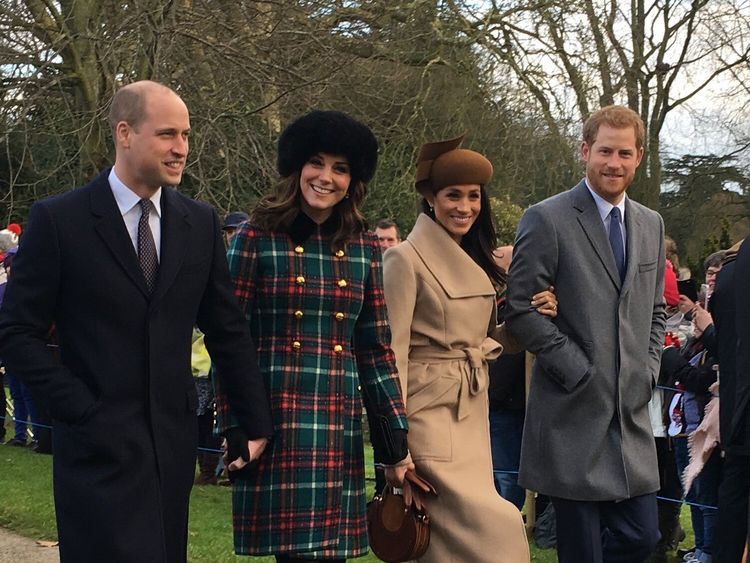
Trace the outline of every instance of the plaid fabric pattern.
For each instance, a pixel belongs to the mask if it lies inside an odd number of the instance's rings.
[[[348,558],[363,555],[368,550],[365,515],[366,507],[361,422],[363,385],[382,414],[387,414],[393,428],[407,428],[390,338],[382,284],[381,252],[373,233],[364,233],[349,241],[343,252],[336,253],[318,228],[304,241],[296,244],[287,233],[268,233],[247,224],[240,229],[227,253],[236,293],[248,320],[271,402],[275,435],[259,462],[253,478],[234,482],[233,497],[235,551],[241,554],[293,553],[309,558]],[[217,400],[221,428],[235,424],[219,388]]]

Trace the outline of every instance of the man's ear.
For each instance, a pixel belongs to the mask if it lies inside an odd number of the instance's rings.
[[[637,160],[636,167],[639,166],[642,159],[644,155],[645,150],[644,147],[641,147],[637,152]]]
[[[580,149],[580,155],[582,160],[587,162],[589,156],[590,148],[587,142],[585,140],[581,142]]]
[[[129,124],[125,121],[119,121],[115,127],[115,141],[116,145],[122,146],[129,149],[131,139],[132,129]]]

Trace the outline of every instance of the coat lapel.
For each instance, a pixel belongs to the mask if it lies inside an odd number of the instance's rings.
[[[188,217],[188,210],[182,201],[178,198],[174,188],[162,187],[161,247],[159,270],[151,301],[152,308],[156,305],[173,283],[182,264],[187,250],[187,240],[191,227]]]
[[[494,295],[495,291],[489,278],[486,274],[460,246],[450,237],[446,231],[425,214],[420,214],[414,227],[406,239],[412,246],[443,289],[450,298],[458,298],[490,295]]]
[[[148,291],[145,280],[140,268],[135,250],[108,181],[110,169],[106,169],[92,182],[91,200],[91,210],[94,217],[94,227],[109,249],[113,257],[127,275],[146,297],[148,297]]]
[[[599,214],[597,206],[584,181],[582,181],[572,189],[571,194],[573,201],[573,206],[578,212],[578,221],[583,229],[590,243],[593,247],[599,259],[603,264],[610,278],[619,291],[621,284],[620,277],[615,263],[613,254],[604,225]]]

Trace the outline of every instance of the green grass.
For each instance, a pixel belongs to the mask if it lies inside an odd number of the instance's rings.
[[[52,492],[51,457],[34,453],[25,449],[0,445],[0,525],[29,538],[51,540],[57,539]],[[273,562],[273,557],[253,558],[235,556],[232,552],[231,507],[230,491],[228,487],[210,487],[195,487],[192,492],[189,531],[189,559],[190,563]],[[555,550],[540,550],[531,545],[531,560],[540,563],[555,563],[556,559]],[[689,511],[683,507],[682,524],[686,531],[690,530]],[[378,562],[377,558],[371,554],[366,557],[354,560],[361,563]],[[683,547],[692,545],[692,533],[683,543]],[[368,496],[372,495],[373,482],[368,480]],[[368,471],[372,471],[371,459],[367,463]]]

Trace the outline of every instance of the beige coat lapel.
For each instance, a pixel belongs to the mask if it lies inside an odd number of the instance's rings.
[[[490,280],[486,274],[461,247],[457,244],[443,228],[425,214],[420,214],[412,230],[407,239],[428,269],[445,292],[451,299],[479,296],[495,295],[495,291]]]

